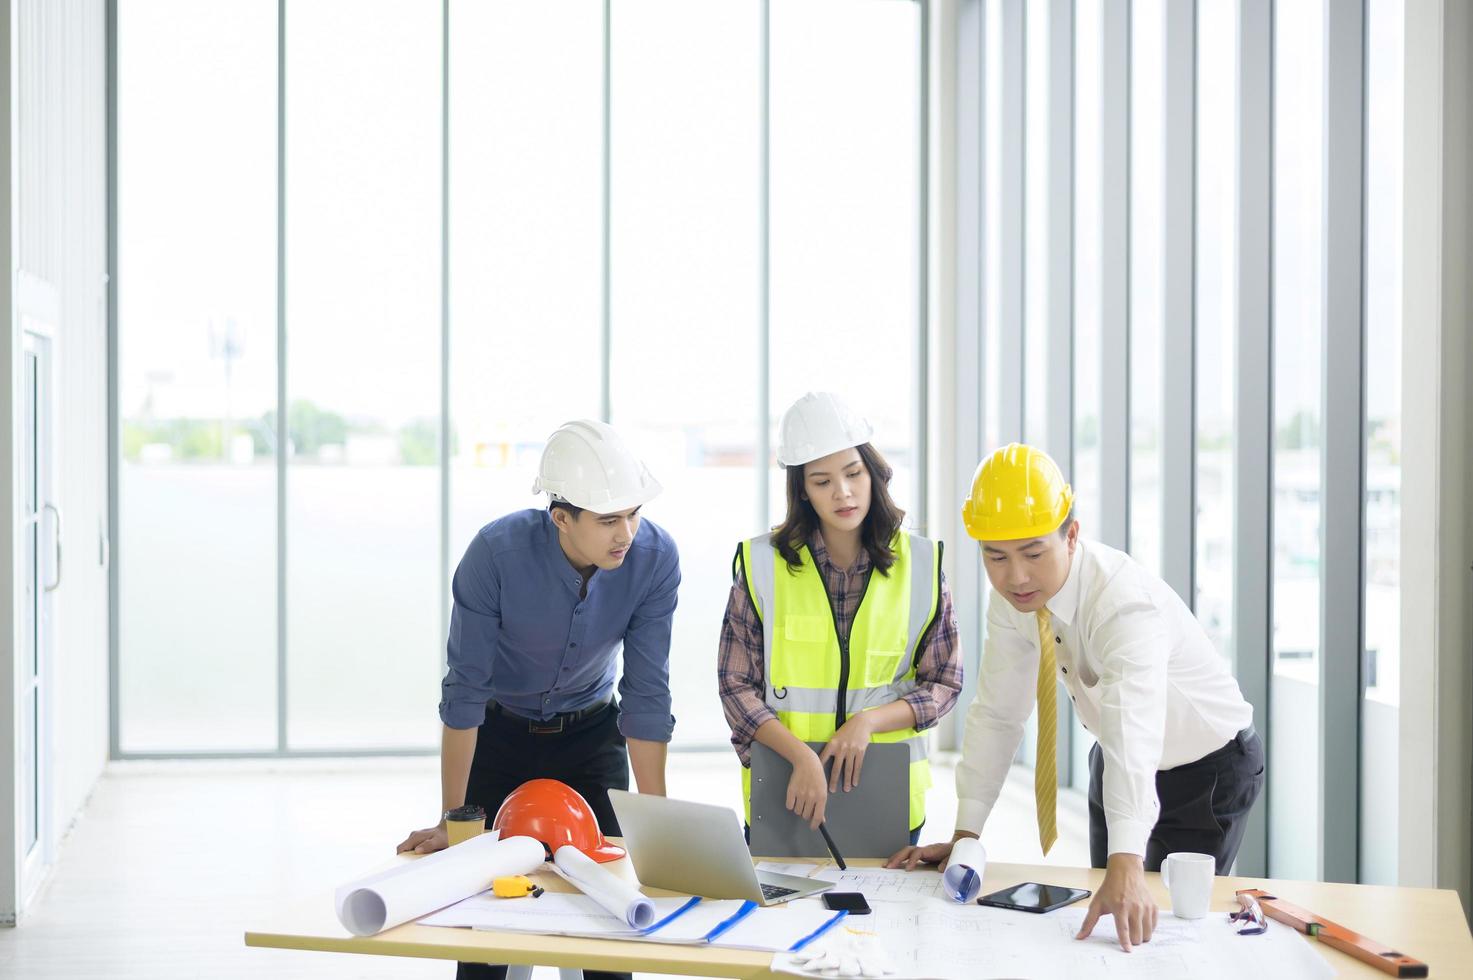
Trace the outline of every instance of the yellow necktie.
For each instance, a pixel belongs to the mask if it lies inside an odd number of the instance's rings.
[[[1035,762],[1035,790],[1040,845],[1045,856],[1057,839],[1056,812],[1057,779],[1056,758],[1057,712],[1055,637],[1051,625],[1049,611],[1045,608],[1037,613],[1041,653],[1037,682],[1037,742]]]

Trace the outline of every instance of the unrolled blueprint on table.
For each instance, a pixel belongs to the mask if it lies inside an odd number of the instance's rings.
[[[755,903],[738,900],[693,900],[687,897],[655,898],[655,925],[646,930],[636,930],[583,894],[548,893],[538,898],[501,899],[486,891],[419,920],[423,926],[466,927],[488,930],[680,944],[706,944],[771,952],[798,948],[843,916],[815,903],[796,909],[754,907]]]
[[[1072,980],[1113,980],[1124,976],[1149,980],[1240,980],[1247,975],[1257,980],[1311,980],[1332,977],[1334,972],[1297,932],[1273,922],[1265,935],[1241,937],[1223,913],[1213,913],[1203,920],[1183,921],[1163,910],[1153,940],[1126,953],[1119,947],[1112,918],[1103,918],[1087,940],[1074,940],[1086,910],[1066,909],[1043,915],[969,905],[958,905],[935,898],[905,903],[891,902],[876,906],[872,915],[844,922],[845,929],[873,931],[897,968],[896,979],[978,980],[993,977],[1068,977]],[[807,976],[786,954],[775,956],[773,970]]]
[[[841,870],[831,865],[822,866],[799,863],[760,862],[757,866],[758,871],[767,871],[834,882],[836,891],[861,892],[869,902],[909,902],[924,898],[944,897],[946,891],[941,872],[930,870],[909,871],[867,867]]]
[[[501,899],[487,891],[473,896],[419,920],[422,925],[477,928],[559,935],[602,936],[621,938],[636,936],[638,931],[611,914],[593,899],[583,894],[549,893],[537,898]],[[675,912],[689,899],[675,897],[654,899],[656,922]]]

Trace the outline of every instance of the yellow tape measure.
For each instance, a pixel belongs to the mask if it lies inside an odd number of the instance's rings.
[[[535,898],[543,894],[543,889],[535,884],[527,877],[522,875],[495,878],[493,882],[493,894],[500,898],[518,898],[530,895]]]

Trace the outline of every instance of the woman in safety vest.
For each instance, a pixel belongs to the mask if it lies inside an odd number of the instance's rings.
[[[828,794],[858,786],[870,742],[904,742],[910,749],[909,831],[914,844],[924,819],[925,793],[931,782],[924,732],[953,707],[963,679],[952,598],[941,571],[942,545],[900,529],[904,515],[887,493],[893,470],[871,444],[872,426],[832,393],[809,392],[788,409],[781,422],[778,460],[786,469],[787,516],[780,527],[739,545],[720,644],[718,671],[720,693],[733,744],[744,766],[744,792],[750,824],[750,749],[754,739],[778,752],[794,766],[785,804],[816,829],[824,817]],[[819,752],[806,743],[824,743]]]

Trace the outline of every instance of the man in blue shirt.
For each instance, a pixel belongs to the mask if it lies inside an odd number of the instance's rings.
[[[641,516],[641,508],[662,489],[609,425],[577,420],[561,427],[548,439],[533,492],[549,493],[549,509],[513,512],[480,529],[454,575],[447,672],[442,685],[442,812],[470,803],[494,814],[508,794],[527,779],[552,778],[569,784],[589,801],[604,835],[620,834],[606,791],[627,788],[630,763],[640,792],[664,795],[666,750],[674,725],[668,679],[671,626],[680,578],[678,554],[669,534]],[[436,826],[411,833],[397,850],[427,853],[447,846],[444,819]],[[504,976],[504,967],[461,963],[458,979]],[[616,659],[622,644],[624,667],[617,702],[613,697]]]

